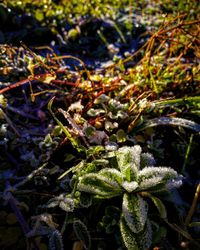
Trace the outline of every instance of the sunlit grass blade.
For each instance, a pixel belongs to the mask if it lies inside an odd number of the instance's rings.
[[[200,103],[200,96],[195,96],[191,97],[187,97],[174,99],[164,100],[155,101],[152,103],[156,106],[154,107],[160,108],[174,106],[182,105],[186,105],[186,104],[190,106],[192,106],[196,105]]]
[[[147,121],[140,126],[134,128],[134,132],[136,132],[144,130],[150,127],[161,126],[178,126],[187,128],[199,133],[200,133],[200,125],[197,123],[187,119],[181,118],[165,117],[161,117],[159,118],[155,118]]]

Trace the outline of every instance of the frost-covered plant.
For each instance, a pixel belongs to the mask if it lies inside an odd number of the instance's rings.
[[[89,116],[94,118],[99,116],[100,115],[104,116],[106,118],[105,121],[104,126],[106,131],[111,132],[119,126],[119,122],[123,121],[123,120],[128,118],[128,103],[124,103],[122,104],[118,99],[118,97],[113,99],[104,94],[102,94],[94,100],[94,106],[90,109],[89,109],[87,113]]]
[[[166,210],[164,205],[160,199],[154,196],[155,194],[175,188],[179,187],[182,183],[182,177],[173,169],[169,167],[154,167],[155,161],[152,155],[147,153],[142,153],[141,146],[137,145],[132,147],[124,146],[115,151],[115,155],[117,162],[117,167],[115,166],[106,167],[95,173],[87,173],[79,177],[77,188],[79,191],[93,194],[96,198],[105,199],[111,198],[117,196],[122,196],[122,209],[120,221],[120,228],[122,237],[127,249],[132,250],[143,249],[145,250],[149,248],[152,242],[152,234],[151,223],[148,217],[148,205],[144,198],[147,196],[150,197],[158,209],[161,217],[166,219]]]

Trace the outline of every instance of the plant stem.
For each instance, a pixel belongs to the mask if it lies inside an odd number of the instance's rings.
[[[182,170],[181,172],[184,173],[185,172],[185,168],[187,164],[189,155],[190,153],[193,140],[193,138],[194,134],[191,134],[189,141],[189,143],[186,151],[183,165]]]
[[[200,194],[200,183],[199,183],[196,189],[195,195],[194,196],[193,201],[187,216],[185,220],[185,224],[188,225],[190,222],[195,210],[197,203],[198,198]]]

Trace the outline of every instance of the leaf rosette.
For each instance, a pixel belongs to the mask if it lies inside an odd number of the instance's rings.
[[[86,192],[92,194],[97,198],[106,199],[118,196],[122,196],[122,209],[120,225],[121,234],[125,244],[128,249],[146,249],[150,247],[152,234],[151,229],[151,224],[148,218],[148,205],[144,198],[147,195],[153,202],[159,211],[161,218],[167,218],[166,210],[164,205],[160,199],[153,195],[159,192],[166,191],[179,187],[182,183],[182,177],[173,169],[169,167],[154,167],[155,161],[152,155],[147,153],[142,153],[141,146],[137,145],[132,147],[125,146],[118,149],[115,153],[118,168],[110,166],[102,169],[96,173],[90,173],[83,175],[79,178],[77,187],[79,191]],[[143,235],[149,235],[145,239]]]

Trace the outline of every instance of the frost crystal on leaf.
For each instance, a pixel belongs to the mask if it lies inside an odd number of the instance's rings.
[[[83,243],[84,249],[88,249],[89,250],[90,248],[91,243],[91,239],[90,235],[86,226],[83,222],[79,220],[75,220],[73,224],[73,228],[76,235],[79,240]]]
[[[154,166],[155,164],[155,160],[153,156],[154,155],[152,155],[148,153],[142,153],[141,156],[141,160],[140,167],[141,169],[148,166]]]
[[[49,200],[47,206],[47,208],[52,208],[58,206],[62,209],[68,212],[74,210],[74,203],[73,199],[67,197],[66,198],[64,194],[62,194],[58,196]]]
[[[79,178],[79,182],[77,187],[79,191],[82,191],[90,193],[95,195],[100,196],[103,198],[110,198],[121,194],[121,188],[117,181],[114,179],[103,176],[102,176],[99,174],[90,173],[85,175],[84,176]]]
[[[169,189],[177,188],[181,186],[182,184],[182,178],[181,177],[179,178],[175,180],[176,179],[169,180],[167,184],[166,183],[166,188]]]
[[[178,174],[174,169],[167,167],[146,167],[140,171],[138,175],[138,179],[141,181],[143,181],[145,179],[157,177],[163,178],[163,180],[168,180],[176,178],[178,178]]]
[[[139,250],[136,240],[133,233],[128,226],[124,218],[122,217],[121,216],[120,225],[120,229],[124,243],[127,248],[127,249],[132,250]]]
[[[73,211],[74,209],[74,201],[72,199],[68,198],[65,197],[60,203],[59,206],[60,208],[67,212]]]
[[[49,249],[57,249],[64,250],[63,241],[62,242],[62,237],[61,233],[57,230],[53,230],[51,234],[49,234]]]
[[[141,250],[145,249],[143,250],[149,249],[152,243],[152,229],[150,221],[147,218],[147,220],[144,230],[137,235],[136,234],[136,239],[138,244],[138,248]]]
[[[162,182],[163,178],[159,176],[157,177],[153,177],[148,179],[144,179],[140,184],[140,190],[143,189],[147,189],[152,187]]]
[[[132,232],[137,233],[138,233],[143,230],[144,226],[146,222],[147,218],[148,207],[146,202],[138,195],[132,194],[127,194],[125,193],[123,197],[122,209],[123,215],[127,224],[130,228]]]
[[[132,179],[131,176],[128,178],[127,179],[128,181],[131,177],[132,181],[137,175],[138,169],[139,171],[140,161],[141,148],[139,145],[135,145],[137,146],[131,147],[126,146],[119,148],[120,149],[116,152],[116,156],[118,164],[118,165],[123,175],[127,176],[127,173],[131,171],[130,175],[132,175]]]
[[[78,112],[81,112],[82,111],[84,107],[81,103],[81,100],[80,100],[76,102],[71,104],[68,109],[68,111],[76,112],[74,111]]]
[[[106,177],[111,180],[113,180],[119,184],[121,185],[123,181],[123,177],[121,173],[121,172],[116,169],[112,168],[105,168],[103,169],[98,173],[102,176]]]
[[[115,151],[118,149],[118,144],[117,143],[108,141],[105,145],[105,150],[108,151],[112,151],[110,152]]]
[[[139,190],[150,189],[152,190],[150,191],[160,191],[173,188],[178,187],[182,184],[181,176],[179,176],[177,172],[173,169],[168,167],[146,167],[140,171],[139,172],[138,176]]]
[[[130,193],[131,192],[132,192],[137,189],[138,185],[138,183],[134,181],[133,182],[129,182],[125,181],[122,183],[122,186],[126,191]]]

